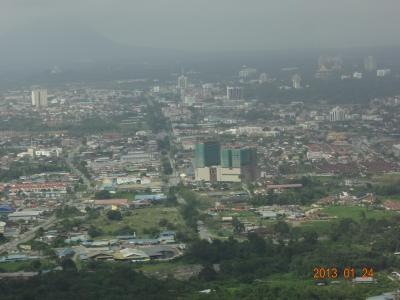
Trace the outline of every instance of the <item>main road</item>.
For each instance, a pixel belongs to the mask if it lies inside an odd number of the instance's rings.
[[[208,230],[203,221],[199,220],[198,222],[197,220],[197,227],[200,239],[203,240],[205,240],[211,243],[212,241],[211,236]]]
[[[19,244],[25,243],[35,238],[36,232],[41,228],[46,230],[53,226],[58,220],[55,216],[51,216],[49,219],[24,233],[20,235],[15,239],[11,241],[0,246],[0,253],[7,251],[11,251],[16,249]],[[91,186],[91,182],[73,163],[76,152],[80,149],[78,148],[69,153],[65,160],[69,168],[77,175],[81,178],[88,189],[88,192],[92,190]],[[67,202],[66,205],[71,204],[70,202]]]
[[[88,191],[91,191],[91,183],[90,179],[86,177],[86,175],[82,172],[74,165],[73,161],[76,153],[79,149],[79,148],[76,149],[68,153],[68,155],[65,160],[68,166],[72,171],[73,172],[81,178],[88,189]]]
[[[54,215],[44,222],[45,223],[40,224],[24,233],[19,235],[17,238],[9,242],[2,245],[0,245],[0,253],[7,251],[11,251],[16,249],[19,244],[22,244],[27,242],[35,238],[36,233],[41,227],[45,230],[49,229],[51,227],[57,222],[57,219]]]

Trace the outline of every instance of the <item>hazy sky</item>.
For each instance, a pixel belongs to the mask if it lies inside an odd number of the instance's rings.
[[[57,27],[57,20],[90,26],[113,40],[131,45],[194,50],[237,50],[256,49],[338,47],[393,45],[398,44],[400,32],[400,0],[394,0],[0,0],[0,33],[11,31],[16,27],[27,26],[34,22],[42,22],[52,27]]]

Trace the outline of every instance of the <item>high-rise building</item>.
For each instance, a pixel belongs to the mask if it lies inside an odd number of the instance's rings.
[[[202,87],[202,98],[204,99],[208,99],[212,98],[213,93],[213,89],[214,87],[212,83],[206,83],[208,84],[203,84]]]
[[[219,142],[215,141],[208,141],[196,144],[195,152],[195,162],[196,168],[201,168],[205,167],[216,166],[220,164],[220,146]]]
[[[239,72],[239,78],[243,79],[247,79],[256,76],[257,72],[257,69],[253,68],[249,68],[245,67],[240,71]]]
[[[301,89],[301,83],[302,79],[300,75],[296,74],[292,76],[293,88],[296,89]]]
[[[338,106],[334,108],[330,111],[330,121],[333,122],[338,122],[345,121],[346,119],[346,114],[345,110]]]
[[[230,100],[243,100],[243,89],[240,87],[234,87],[228,86],[227,89],[227,98]]]
[[[269,77],[268,74],[264,73],[261,73],[259,77],[259,83],[262,84],[268,82]]]
[[[377,64],[376,59],[372,56],[367,56],[369,57],[365,57],[364,62],[364,67],[365,71],[370,72],[374,72],[377,68]]]
[[[221,166],[225,168],[240,168],[241,164],[241,150],[239,149],[223,148],[221,151]]]
[[[257,171],[257,156],[256,149],[251,147],[245,148],[227,148],[223,147],[221,151],[221,165],[222,169],[238,169],[240,175],[240,179],[247,182],[256,180],[258,178]],[[222,176],[221,181],[226,181]],[[222,170],[222,175],[223,173],[224,170]]]
[[[45,107],[49,106],[48,105],[48,94],[46,89],[37,89],[32,91],[32,105],[38,108]]]
[[[188,78],[186,76],[182,75],[178,77],[178,81],[177,85],[178,89],[183,90],[185,90],[188,86]]]
[[[222,150],[218,142],[205,142],[196,145],[196,168],[195,170],[196,180],[200,181],[219,182],[242,182],[240,181],[251,182],[257,180],[258,176],[257,159],[256,149],[249,147],[242,148],[238,147],[223,147]]]

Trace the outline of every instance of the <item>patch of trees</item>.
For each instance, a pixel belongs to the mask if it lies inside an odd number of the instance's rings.
[[[94,198],[99,200],[112,199],[118,199],[129,198],[127,199],[133,198],[135,194],[130,192],[126,192],[120,191],[115,193],[111,193],[107,190],[96,191]]]
[[[95,194],[95,199],[103,200],[106,199],[110,199],[112,198],[111,193],[107,190],[100,190],[102,191],[97,191]]]
[[[0,234],[0,244],[2,244],[6,242],[7,242],[7,238],[1,233]]]
[[[275,227],[275,240],[262,238],[255,234],[249,234],[246,241],[240,242],[232,238],[224,241],[216,240],[212,243],[205,241],[194,241],[183,260],[192,263],[201,263],[204,267],[197,278],[186,282],[179,282],[169,278],[165,280],[150,279],[134,271],[130,264],[112,264],[89,262],[81,272],[72,260],[66,259],[61,262],[64,272],[54,272],[33,278],[23,282],[10,280],[0,280],[1,300],[39,299],[43,300],[54,299],[123,299],[246,299],[364,299],[373,292],[375,287],[354,287],[350,285],[321,288],[306,284],[300,281],[286,281],[270,283],[267,278],[271,275],[282,275],[290,273],[298,278],[309,280],[312,275],[312,269],[316,266],[336,267],[347,266],[362,267],[363,265],[373,267],[376,271],[400,267],[400,261],[392,254],[398,247],[400,223],[400,216],[387,219],[363,219],[359,222],[349,219],[343,219],[333,223],[326,238],[321,241],[313,230],[304,230],[293,228],[281,221]],[[211,294],[203,295],[197,292],[207,288],[212,288]],[[42,268],[37,261],[30,268]],[[214,265],[219,264],[219,272],[215,271]]]
[[[275,193],[271,190],[265,195],[256,195],[251,199],[251,203],[256,206],[272,205],[276,204],[281,205],[291,205],[295,204],[300,205],[307,205],[313,203],[317,200],[328,195],[328,193],[324,187],[316,187],[312,188],[305,188],[293,190],[288,190],[281,193]]]
[[[240,281],[249,282],[275,274],[295,273],[299,278],[310,279],[314,266],[321,266],[342,268],[353,266],[360,270],[365,265],[377,271],[400,267],[400,261],[392,254],[400,249],[400,217],[394,217],[390,219],[365,219],[358,222],[351,219],[343,219],[333,223],[326,237],[322,241],[316,231],[309,229],[292,228],[282,221],[278,222],[274,228],[275,234],[273,239],[265,239],[254,234],[249,234],[247,241],[239,242],[231,238],[225,241],[216,240],[211,243],[203,240],[194,242],[188,250],[186,260],[204,265],[215,264],[220,264],[221,271],[217,276],[219,280],[236,279]]]
[[[165,175],[171,175],[173,172],[173,170],[169,160],[168,157],[164,156],[162,158],[162,168]]]
[[[85,161],[80,161],[80,162],[75,164],[78,170],[82,172],[86,177],[90,179],[91,177],[91,175],[87,167],[87,162]]]
[[[157,140],[158,145],[158,149],[161,151],[169,151],[170,149],[170,140],[168,136],[166,136],[162,139]]]
[[[184,190],[180,192],[181,197],[185,200],[185,204],[181,206],[180,211],[180,212],[188,227],[189,227],[193,229],[197,229],[197,220],[198,222],[200,216],[199,209],[200,204],[198,199],[197,198],[196,194],[191,191],[187,190]]]
[[[111,120],[106,120],[96,116],[97,117],[91,117],[83,120],[79,123],[75,124],[66,124],[59,129],[68,130],[77,134],[97,133],[101,132],[112,131],[118,129],[118,127],[117,123]]]
[[[106,214],[108,219],[112,221],[121,221],[123,219],[122,216],[121,212],[117,210],[108,210]]]
[[[172,280],[160,281],[154,278],[150,279],[141,274],[136,272],[128,265],[118,265],[120,264],[107,265],[103,267],[97,266],[90,272],[78,272],[75,264],[71,259],[67,259],[62,262],[63,272],[53,272],[36,277],[23,282],[11,280],[0,280],[1,300],[20,300],[24,299],[37,300],[55,300],[53,299],[68,300],[82,299],[89,300],[116,300],[145,299],[149,300],[162,299],[168,300],[176,299],[183,295],[190,290],[190,284],[177,282]]]
[[[169,125],[168,124],[167,120],[164,116],[161,111],[161,108],[157,105],[153,105],[149,104],[146,110],[146,122],[147,124],[151,129],[154,133],[159,133],[159,132],[167,130]]]
[[[83,215],[76,207],[72,206],[66,206],[56,209],[56,214],[57,218],[66,218],[78,216],[82,216]]]
[[[35,174],[49,172],[56,172],[67,171],[70,169],[60,160],[56,160],[49,162],[34,162],[26,159],[16,162],[12,162],[9,167],[9,169],[0,169],[0,181],[8,181],[12,180],[17,179],[22,176],[29,176]]]
[[[132,235],[136,233],[135,229],[128,225],[126,225],[114,231],[114,235],[120,236],[127,235]]]
[[[261,195],[256,195],[251,199],[251,203],[256,206],[272,205],[276,204],[281,205],[295,204],[300,205],[308,205],[313,203],[317,200],[326,196],[330,194],[328,193],[335,188],[332,184],[328,185],[324,184],[317,179],[313,179],[309,177],[303,177],[295,183],[303,183],[303,188],[292,189],[286,190],[281,193],[274,193],[271,189],[267,194]]]
[[[49,129],[45,124],[43,124],[40,118],[36,118],[16,117],[12,117],[6,121],[0,122],[0,130],[5,130],[26,131],[41,131]]]
[[[99,228],[92,225],[91,225],[88,230],[88,233],[91,238],[95,238],[100,236],[104,234],[103,230],[102,230]]]
[[[92,220],[96,219],[101,216],[100,212],[100,209],[87,207],[86,206],[85,210],[87,214],[87,218],[88,220]]]
[[[173,223],[172,223],[166,219],[164,218],[159,221],[159,226],[162,227],[163,227],[169,230],[176,230],[177,228],[177,226]]]
[[[323,288],[315,286],[298,284],[288,281],[276,285],[261,283],[248,285],[239,289],[230,289],[232,290],[218,288],[208,295],[203,295],[199,294],[193,296],[189,299],[196,300],[209,300],[232,299],[242,300],[265,299],[283,300],[292,299],[301,299],[330,300],[345,299],[364,300],[367,294],[371,293],[370,287],[359,287],[355,289],[353,286],[349,286],[332,288]]]
[[[400,193],[400,181],[395,181],[393,182],[380,185],[376,185],[372,186],[372,191],[378,195],[384,196],[388,196],[399,195]]]

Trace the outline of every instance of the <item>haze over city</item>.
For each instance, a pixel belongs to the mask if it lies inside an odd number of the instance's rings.
[[[55,30],[59,27],[90,28],[118,43],[147,47],[197,51],[230,51],[298,48],[334,48],[368,46],[385,46],[397,44],[399,23],[398,14],[400,3],[395,0],[338,0],[334,1],[322,0],[256,0],[244,1],[232,0],[204,1],[190,0],[118,0],[114,1],[104,0],[77,0],[63,1],[41,0],[2,0],[0,14],[0,31],[2,35],[12,34],[14,30],[28,30],[32,24],[39,23],[44,27]]]
[[[398,0],[247,0],[0,0],[0,300],[244,300],[263,299],[286,300],[400,300],[400,25]]]

